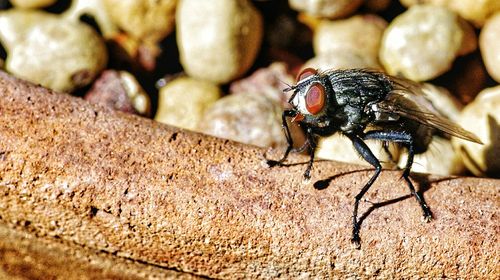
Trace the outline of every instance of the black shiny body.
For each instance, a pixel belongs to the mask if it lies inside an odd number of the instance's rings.
[[[353,69],[351,70],[333,71],[321,76],[322,83],[327,90],[327,103],[326,114],[319,117],[307,116],[301,123],[303,127],[309,128],[314,135],[323,136],[329,136],[337,132],[348,134],[361,134],[367,130],[381,130],[404,132],[411,134],[414,139],[415,153],[422,153],[426,151],[434,133],[437,132],[433,128],[423,125],[413,120],[398,116],[396,120],[389,120],[377,117],[375,112],[371,109],[371,105],[384,101],[386,97],[394,88],[389,78],[385,75],[381,73]]]
[[[303,122],[314,129],[315,133],[323,136],[327,136],[336,131],[343,131],[349,133],[362,130],[371,122],[376,118],[371,112],[365,110],[368,104],[377,102],[383,100],[388,93],[392,90],[392,86],[389,81],[367,72],[355,71],[344,72],[333,72],[326,74],[322,77],[323,84],[327,89],[327,100],[326,115],[320,117],[320,119],[316,119],[311,116]],[[327,119],[331,122],[326,128],[322,125]]]

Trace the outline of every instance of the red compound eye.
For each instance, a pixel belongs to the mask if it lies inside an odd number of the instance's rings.
[[[323,86],[319,83],[313,83],[308,90],[305,97],[306,108],[310,113],[314,115],[320,112],[323,108],[325,104],[326,97],[325,96],[325,90]]]
[[[297,77],[297,82],[299,82],[304,79],[313,75],[316,75],[318,73],[316,69],[310,68],[305,68],[305,69],[301,71]]]

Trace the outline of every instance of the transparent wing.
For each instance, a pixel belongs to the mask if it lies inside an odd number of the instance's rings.
[[[483,144],[477,136],[442,116],[433,106],[431,102],[425,97],[420,84],[405,79],[394,77],[389,77],[393,84],[394,88],[383,101],[376,104],[379,110],[383,112],[394,114],[413,120],[427,126],[434,128],[450,135],[470,141]]]

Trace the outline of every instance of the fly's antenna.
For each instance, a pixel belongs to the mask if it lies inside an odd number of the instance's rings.
[[[283,93],[287,93],[296,89],[298,87],[295,85],[291,85],[284,81],[280,79],[279,80],[280,82],[287,86],[287,87],[283,89]],[[289,104],[292,101],[297,93],[298,92],[294,92],[289,99],[288,102]]]
[[[291,85],[284,81],[280,79],[278,79],[281,83],[287,86],[284,90],[283,88],[283,92],[286,93],[295,89],[297,87],[292,85]]]

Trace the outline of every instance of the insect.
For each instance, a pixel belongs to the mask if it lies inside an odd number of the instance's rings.
[[[378,177],[382,169],[380,162],[364,142],[370,139],[383,141],[383,147],[388,152],[388,142],[397,143],[408,150],[408,158],[402,175],[412,194],[421,206],[425,220],[430,221],[432,217],[429,207],[416,191],[409,177],[415,154],[426,152],[433,135],[440,133],[482,144],[476,135],[465,130],[439,114],[428,99],[426,99],[420,84],[401,78],[391,76],[374,70],[358,69],[320,71],[307,67],[298,76],[297,83],[284,91],[294,91],[289,100],[292,109],[283,110],[282,123],[288,146],[282,158],[278,161],[268,160],[268,166],[283,165],[291,151],[302,151],[308,148],[310,159],[304,174],[305,179],[309,179],[318,138],[340,133],[349,138],[358,154],[375,168],[375,172],[355,197],[353,215],[352,242],[360,247],[360,224],[357,217],[359,202]],[[306,140],[302,147],[293,149],[293,141],[287,123],[287,118],[292,118],[291,122],[298,122],[305,132]]]

